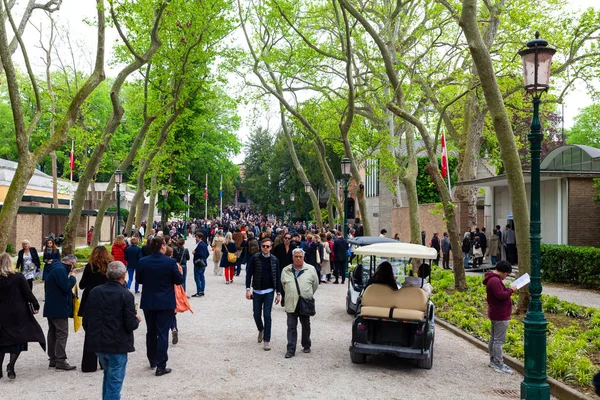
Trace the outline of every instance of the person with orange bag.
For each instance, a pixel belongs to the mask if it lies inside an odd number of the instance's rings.
[[[178,329],[176,315],[178,313],[184,312],[188,310],[193,313],[189,302],[188,297],[182,285],[175,284],[174,287],[176,302],[176,307],[174,311],[175,314],[171,325],[172,335],[172,344],[174,345],[178,343]],[[165,254],[168,257],[172,257],[174,251],[169,247],[167,247]],[[183,268],[177,262],[177,266],[180,272],[183,276]]]

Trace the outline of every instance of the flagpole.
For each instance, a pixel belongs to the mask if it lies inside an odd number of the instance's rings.
[[[208,196],[208,174],[206,174],[205,187],[205,222],[207,219],[207,214]]]
[[[223,213],[223,207],[222,203],[223,199],[223,194],[222,190],[223,182],[223,177],[221,174],[220,179],[220,188],[219,192],[220,198],[220,218],[222,223]]]
[[[72,208],[73,194],[73,179],[74,159],[74,139],[72,139],[72,145],[70,159],[70,189],[69,206],[70,210]]]

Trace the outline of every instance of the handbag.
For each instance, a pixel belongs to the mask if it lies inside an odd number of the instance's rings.
[[[223,245],[227,254],[227,261],[231,264],[235,264],[237,261],[237,255],[228,251],[227,246]]]
[[[483,257],[483,253],[481,248],[476,248],[474,245],[473,250],[473,256],[477,258],[482,257]]]
[[[72,298],[73,310],[74,328],[74,332],[77,332],[80,328],[82,324],[82,319],[83,318],[78,315],[80,307],[80,303],[81,301],[78,296],[78,294],[77,283],[74,287],[73,300]]]
[[[316,314],[315,303],[314,299],[307,299],[301,296],[298,281],[294,271],[292,270],[294,277],[297,290],[299,296],[297,308],[298,313],[302,316],[313,316]]]

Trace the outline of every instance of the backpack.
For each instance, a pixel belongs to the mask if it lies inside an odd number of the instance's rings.
[[[259,248],[258,241],[254,238],[250,240],[249,240],[247,244],[248,254],[251,256],[259,252]]]

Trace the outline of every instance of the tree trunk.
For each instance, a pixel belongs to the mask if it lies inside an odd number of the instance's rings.
[[[327,202],[328,217],[329,229],[333,229],[335,225],[335,213],[333,203],[333,199],[334,195],[330,192],[330,194],[329,198]]]
[[[57,160],[56,153],[57,152],[53,151],[50,153],[52,165],[53,197],[53,207],[55,208],[59,208],[58,195],[58,187],[57,166]]]
[[[145,200],[145,194],[143,194],[140,198],[136,208],[135,225],[135,233],[137,234],[142,223],[144,202]]]
[[[418,165],[415,148],[414,147],[414,127],[410,126],[405,130],[406,134],[406,140],[405,140],[407,152],[407,167],[401,181],[405,186],[407,197],[409,210],[410,226],[410,242],[421,244],[421,238],[420,211],[419,207],[416,181],[418,174]]]
[[[148,224],[147,223],[146,235],[148,235],[150,230],[152,227],[154,221],[155,209],[156,200],[158,191],[156,174],[153,174],[151,178],[151,183],[149,199],[149,204],[147,220]]]
[[[0,251],[4,251],[8,240],[8,236],[18,211],[18,207],[29,181],[34,173],[35,165],[44,157],[62,146],[67,140],[68,132],[74,123],[83,103],[104,78],[104,60],[105,18],[103,0],[96,0],[97,6],[97,42],[95,66],[92,73],[71,101],[54,133],[49,139],[42,143],[31,153],[30,148],[30,135],[38,121],[37,117],[31,120],[26,128],[17,76],[11,57],[4,23],[0,24],[0,56],[4,68],[15,128],[19,163],[15,175],[5,199],[0,215]],[[6,14],[3,6],[0,6],[0,18],[3,22]],[[30,65],[27,54],[23,48],[26,65]],[[40,94],[35,90],[36,97]],[[20,39],[20,35],[16,35]]]
[[[511,123],[505,108],[502,94],[498,85],[490,54],[484,42],[478,25],[477,0],[463,0],[463,8],[459,23],[465,34],[473,60],[477,69],[483,91],[500,147],[500,151],[507,177],[511,200],[516,232],[519,262],[519,274],[530,273],[530,249],[528,237],[529,225],[529,215],[527,199],[521,164],[516,145]],[[519,298],[518,311],[523,311],[530,301],[526,290],[519,290]]]

